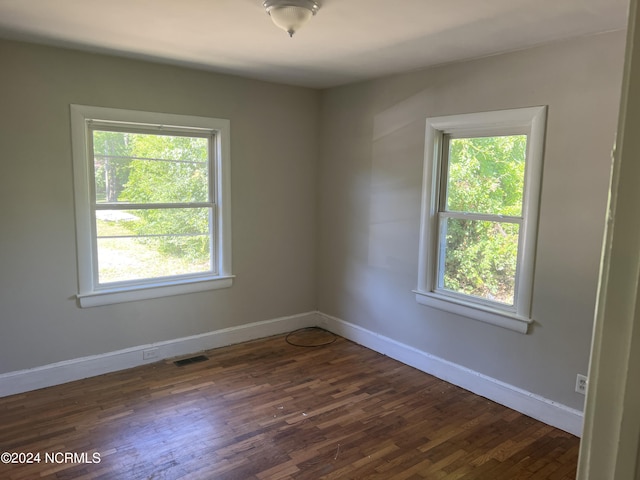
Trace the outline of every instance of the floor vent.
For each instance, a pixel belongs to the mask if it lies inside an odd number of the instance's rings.
[[[208,357],[204,355],[200,355],[192,357],[191,357],[178,360],[173,362],[175,365],[180,367],[183,366],[194,363],[202,362],[208,360]]]

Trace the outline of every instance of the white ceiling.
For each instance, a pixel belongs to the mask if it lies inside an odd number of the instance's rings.
[[[0,0],[0,37],[24,40],[153,60],[290,84],[321,88],[424,67],[515,50],[559,39],[625,28],[629,0],[320,0],[321,8],[317,15],[292,38],[272,24],[262,5],[262,0]]]

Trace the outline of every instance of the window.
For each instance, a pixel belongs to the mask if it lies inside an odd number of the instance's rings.
[[[415,298],[420,303],[525,333],[531,321],[531,300],[546,107],[534,107],[520,109],[432,118],[427,119],[418,284]]]
[[[71,110],[79,283],[78,303],[84,307],[229,287],[232,283],[229,178],[229,120],[72,105]]]

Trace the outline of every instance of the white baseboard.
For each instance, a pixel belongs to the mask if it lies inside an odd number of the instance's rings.
[[[319,325],[334,333],[441,379],[550,425],[580,437],[582,433],[583,419],[583,412],[553,401],[459,365],[401,343],[335,317],[320,313],[324,320]]]
[[[315,311],[301,314],[253,323],[157,343],[142,345],[117,351],[59,362],[29,369],[0,374],[0,397],[16,394],[116,371],[156,362],[160,360],[186,355],[211,349],[289,332],[301,328],[318,325],[323,319]],[[143,350],[154,349],[155,357],[143,360]]]

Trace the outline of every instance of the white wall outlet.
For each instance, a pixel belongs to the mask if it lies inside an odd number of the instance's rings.
[[[584,375],[578,374],[576,380],[575,391],[584,395],[586,394],[587,387],[588,383],[588,378]]]
[[[143,350],[143,360],[146,360],[158,358],[159,354],[158,348],[156,346],[155,348],[151,348]]]

